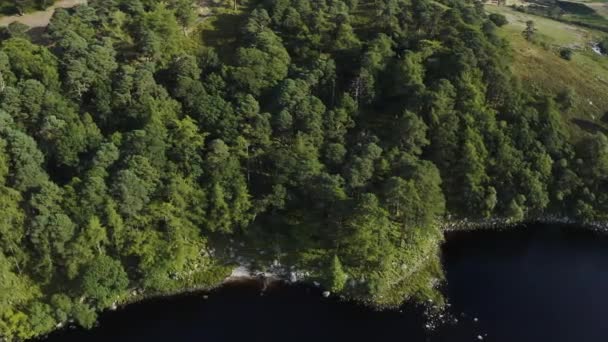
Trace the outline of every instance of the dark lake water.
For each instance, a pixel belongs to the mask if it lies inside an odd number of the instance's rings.
[[[333,298],[323,299],[319,289],[302,286],[273,285],[264,295],[260,295],[260,285],[254,282],[228,285],[211,293],[206,300],[202,293],[152,300],[102,315],[99,326],[91,331],[67,330],[52,334],[46,342],[91,341],[313,341],[477,341],[480,335],[484,341],[524,342],[528,341],[579,342],[608,340],[608,325],[604,322],[608,315],[608,239],[588,233],[574,232],[563,227],[531,226],[524,230],[505,232],[479,232],[450,234],[443,249],[443,259],[448,281],[444,289],[451,306],[446,320],[451,321],[432,331],[425,329],[427,322],[421,309],[408,304],[400,310],[379,312],[351,303],[345,303]]]

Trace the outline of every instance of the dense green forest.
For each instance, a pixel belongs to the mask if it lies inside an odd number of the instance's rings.
[[[98,0],[77,8],[56,12],[43,39],[32,41],[20,31],[6,34],[0,47],[0,339],[20,340],[44,333],[69,320],[88,328],[96,322],[96,312],[128,299],[133,293],[156,294],[218,283],[240,259],[262,267],[273,264],[304,272],[333,291],[381,306],[432,298],[442,275],[439,259],[442,224],[453,220],[498,217],[516,221],[546,215],[566,216],[582,221],[608,220],[608,139],[600,133],[570,140],[559,112],[569,104],[553,94],[525,92],[509,72],[509,44],[498,37],[480,2],[465,0],[266,0],[239,4],[242,8],[225,16],[230,32],[198,30],[193,0]]]

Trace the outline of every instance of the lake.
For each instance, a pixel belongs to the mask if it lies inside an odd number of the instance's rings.
[[[481,231],[449,234],[443,248],[443,260],[447,278],[444,290],[450,304],[448,311],[440,320],[447,322],[434,329],[426,329],[427,324],[433,325],[438,318],[426,319],[421,308],[409,304],[398,310],[380,312],[352,303],[346,303],[334,298],[323,299],[320,289],[303,285],[291,286],[280,284],[272,285],[262,296],[260,283],[254,282],[234,283],[212,292],[206,297],[203,293],[151,300],[101,315],[99,327],[89,331],[76,329],[60,331],[47,338],[45,342],[91,341],[319,341],[480,341],[552,341],[604,341],[608,335],[608,324],[603,323],[608,311],[608,238],[559,226],[531,226],[507,232]]]

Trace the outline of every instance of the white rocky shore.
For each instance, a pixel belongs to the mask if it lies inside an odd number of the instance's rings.
[[[294,283],[305,281],[306,279],[310,277],[310,272],[300,271],[295,270],[294,267],[286,268],[281,266],[277,261],[265,271],[257,271],[252,269],[249,262],[243,260],[239,260],[239,266],[235,267],[227,278],[224,279],[223,283],[236,282],[246,280],[262,280],[266,283],[276,281],[284,281]]]
[[[311,273],[307,271],[296,270],[294,266],[288,267],[281,265],[279,261],[275,260],[271,266],[265,271],[261,271],[255,270],[251,267],[251,263],[239,257],[238,262],[239,266],[235,267],[227,278],[225,278],[222,284],[236,283],[243,281],[251,281],[253,280],[262,282],[262,291],[265,291],[266,287],[275,282],[284,282],[293,284],[298,283],[309,283],[318,288],[322,287],[322,284],[311,279]],[[332,293],[330,291],[324,290],[321,295],[326,298],[330,297]]]

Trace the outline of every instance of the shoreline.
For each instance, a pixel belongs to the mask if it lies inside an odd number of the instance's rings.
[[[324,290],[324,285],[316,281],[307,280],[308,272],[298,271],[290,268],[271,266],[265,271],[259,271],[250,268],[250,263],[246,264],[241,259],[241,264],[234,267],[229,274],[219,282],[213,285],[205,285],[189,287],[163,293],[146,293],[139,289],[132,289],[124,298],[118,299],[113,305],[98,313],[112,312],[140,302],[157,299],[168,298],[185,295],[196,294],[206,297],[210,295],[212,291],[226,285],[232,285],[242,282],[256,282],[260,284],[262,293],[271,285],[279,282],[287,284],[306,284]],[[531,218],[520,221],[515,221],[505,218],[498,218],[478,220],[453,220],[441,224],[441,232],[445,234],[460,232],[489,231],[504,231],[533,224],[548,225],[556,224],[568,226],[574,226],[578,229],[592,233],[608,234],[608,222],[600,222],[582,223],[567,217],[549,216]],[[70,321],[58,323],[57,328],[40,337],[30,340],[35,341],[62,330],[77,327],[71,319]],[[328,291],[323,291],[323,297],[337,296],[343,300],[352,300],[367,306],[375,306],[371,302],[354,298],[347,297],[339,293],[332,293]]]
[[[283,277],[274,273],[266,272],[257,272],[249,270],[247,267],[241,265],[233,268],[231,273],[225,277],[219,282],[213,285],[204,285],[188,287],[177,290],[160,293],[147,293],[140,289],[131,289],[128,295],[118,300],[112,306],[100,312],[113,311],[138,302],[162,298],[166,298],[183,295],[199,293],[209,293],[214,290],[228,284],[233,284],[241,282],[248,282],[257,281],[267,286],[274,282],[279,282],[294,283]]]
[[[480,230],[488,230],[503,231],[519,227],[533,224],[544,225],[559,225],[576,226],[576,229],[585,230],[602,234],[608,234],[608,222],[594,221],[586,223],[569,217],[562,216],[544,215],[545,216],[532,217],[519,221],[515,221],[508,218],[495,218],[475,220],[462,219],[445,222],[441,224],[441,231],[444,233],[459,232],[459,231],[468,232]]]
[[[264,288],[275,282],[283,282],[289,284],[307,284],[319,288],[324,288],[322,283],[307,280],[310,272],[272,265],[264,270],[251,268],[251,262],[245,261],[241,259],[226,277],[216,284],[209,286],[204,285],[185,288],[165,293],[146,293],[134,288],[130,293],[136,292],[135,296],[130,294],[125,300],[117,301],[117,307],[108,310],[113,310],[144,300],[169,297],[200,292],[210,292],[225,285],[243,282],[260,282]],[[444,235],[448,233],[484,231],[505,231],[519,227],[525,227],[532,224],[547,225],[556,225],[575,226],[575,229],[600,234],[608,234],[608,222],[597,222],[583,223],[567,217],[551,216],[541,216],[543,217],[525,219],[517,222],[507,218],[496,218],[477,220],[462,219],[441,223],[441,231]]]

